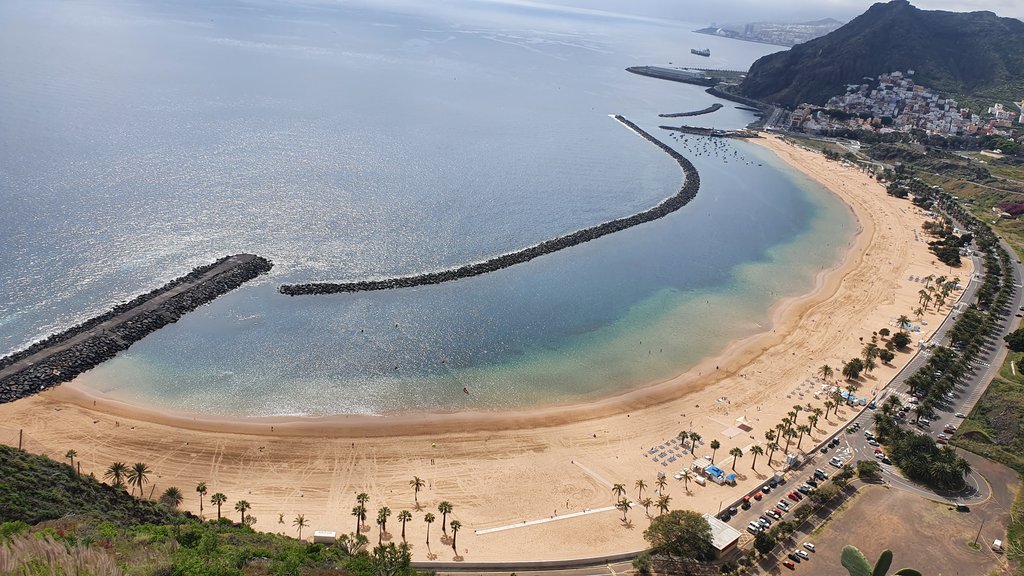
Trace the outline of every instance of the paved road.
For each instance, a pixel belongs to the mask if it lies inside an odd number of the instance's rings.
[[[623,561],[614,563],[582,567],[559,569],[531,570],[478,570],[474,569],[465,571],[437,571],[437,575],[454,575],[463,576],[468,572],[478,575],[508,576],[512,571],[519,576],[615,576],[635,572],[630,561]]]
[[[937,437],[948,423],[959,428],[960,418],[954,417],[956,413],[968,414],[973,409],[1004,362],[1006,353],[1002,338],[1006,334],[1016,329],[1020,322],[1019,318],[1011,315],[1008,319],[1004,318],[997,333],[983,351],[967,378],[957,386],[952,402],[934,408],[939,417],[928,425],[918,427],[921,431]],[[882,464],[883,479],[893,486],[919,494],[924,497],[952,502],[982,502],[990,496],[990,488],[980,474],[972,473],[967,479],[967,488],[959,494],[938,493],[907,480],[891,465]],[[875,447],[869,444],[863,433],[872,427],[874,410],[866,410],[853,421],[860,424],[860,430],[852,434],[847,434],[844,448],[850,461],[873,458]],[[927,350],[919,353],[878,397],[879,404],[889,395],[896,394],[905,405],[911,398],[905,380],[928,361],[930,354]],[[1011,300],[1011,310],[1017,311],[1021,305],[1024,292],[1021,288],[1024,271],[1009,246],[1001,242],[1003,248],[1011,254],[1014,290]],[[940,345],[948,345],[947,333],[959,314],[955,313],[948,316],[928,341]],[[958,305],[962,307],[974,301],[982,277],[979,271],[972,279]],[[981,260],[974,256],[975,270],[982,270]]]

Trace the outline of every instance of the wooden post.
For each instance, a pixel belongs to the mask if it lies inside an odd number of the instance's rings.
[[[19,443],[18,447],[19,451],[22,450],[23,440],[23,429],[19,429]]]

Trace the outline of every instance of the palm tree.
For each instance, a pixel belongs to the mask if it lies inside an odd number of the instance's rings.
[[[650,497],[646,497],[639,502],[645,509],[645,513],[649,518],[649,507],[655,503]]]
[[[713,451],[711,459],[711,463],[714,464],[714,460],[717,450],[721,446],[719,441],[717,440],[711,440],[710,444],[709,444]]]
[[[775,451],[780,450],[780,445],[776,442],[772,442],[767,446],[770,451],[768,458],[769,460],[769,466],[771,466],[772,457]]]
[[[74,458],[77,457],[77,452],[73,449],[69,449],[66,453],[65,457],[69,459],[70,461],[70,465],[74,470]]]
[[[366,508],[361,504],[356,504],[358,505],[352,508],[351,515],[357,518],[357,524],[356,537],[360,534],[362,524],[365,522],[366,516]]]
[[[621,499],[624,495],[626,491],[624,483],[617,483],[613,485],[611,490],[615,495],[617,499]]]
[[[669,504],[671,500],[671,497],[667,495],[663,495],[659,497],[657,505],[661,514],[667,513],[669,510]]]
[[[419,476],[415,476],[409,483],[414,489],[414,497],[415,503],[417,507],[419,506],[418,501],[418,493],[425,485],[425,481],[418,477]]]
[[[161,496],[159,501],[173,510],[176,510],[183,500],[183,496],[181,492],[178,488],[172,486],[167,488]]]
[[[122,462],[114,462],[107,470],[104,474],[104,478],[108,479],[113,481],[113,487],[123,487],[128,473],[128,468],[126,464]]]
[[[396,519],[402,523],[402,529],[401,536],[404,543],[406,540],[405,530],[407,522],[412,520],[412,516],[410,512],[406,510],[401,510]]]
[[[819,420],[819,415],[811,413],[808,417],[808,422],[810,426],[814,429],[818,429],[817,424]],[[814,409],[820,412],[819,407]]]
[[[244,525],[246,512],[251,509],[251,505],[245,500],[241,500],[235,503],[234,509],[240,513],[241,517],[241,524]]]
[[[195,491],[199,494],[200,498],[200,517],[204,516],[203,515],[203,503],[208,490],[205,482],[201,482],[197,484]]]
[[[138,488],[140,496],[142,498],[144,485],[149,482],[148,475],[151,471],[146,464],[140,462],[135,464],[134,464],[127,474],[128,483],[133,486],[133,494],[134,492],[134,488]]]
[[[906,332],[906,329],[910,324],[909,318],[905,315],[900,315],[897,321],[900,332]]]
[[[217,506],[217,516],[218,522],[221,518],[221,508],[223,504],[227,502],[227,497],[222,493],[217,492],[211,496],[211,503]]]
[[[788,449],[793,438],[797,437],[796,431],[792,429],[789,429],[785,431],[784,435],[786,439],[786,443],[785,452],[788,453]]]
[[[627,517],[626,515],[630,507],[630,502],[626,499],[623,498],[618,500],[615,506],[618,509],[623,512],[623,517],[622,521],[626,523]]]
[[[453,509],[453,505],[447,501],[442,501],[438,506],[438,511],[442,513],[442,529],[444,534],[446,534],[446,518],[447,514],[452,513]]]
[[[663,494],[664,490],[667,485],[667,479],[663,476],[658,476],[655,482],[659,495]]]
[[[435,516],[431,513],[427,513],[424,518],[425,523],[427,524],[426,541],[427,546],[429,549],[429,534],[430,526],[435,520]]]
[[[730,449],[729,454],[734,457],[734,461],[731,469],[735,471],[735,466],[738,458],[743,456],[743,452],[741,448],[737,447],[733,447],[735,448]]]
[[[848,545],[843,548],[841,555],[841,565],[848,570],[850,576],[872,575],[877,576],[886,576],[891,565],[893,557],[891,550],[885,549],[873,567],[860,550],[853,546]],[[921,573],[914,569],[904,568],[894,572],[894,576],[921,576]]]
[[[799,430],[799,435],[797,447],[798,451],[801,448],[802,438],[805,433],[809,433],[811,430],[811,425],[800,425],[796,427],[798,432]]]
[[[298,531],[298,539],[302,541],[301,535],[302,529],[309,525],[303,514],[299,514],[293,521],[293,525],[297,527]]]
[[[833,408],[837,408],[837,403],[831,400],[824,401],[825,411],[824,415],[827,420],[829,410]]]
[[[383,536],[386,532],[386,523],[391,514],[390,508],[386,506],[379,509],[377,519],[377,523],[380,531],[378,544],[381,545]]]
[[[702,439],[701,435],[695,432],[691,432],[688,434],[691,441],[691,455],[694,455],[694,451],[696,446]]]
[[[640,479],[635,481],[635,485],[638,490],[638,499],[642,499],[643,495],[643,491],[647,488],[646,482],[644,480]]]
[[[367,493],[363,492],[358,494],[356,498],[358,504],[365,507],[370,499]]]
[[[756,466],[756,459],[758,455],[764,454],[764,449],[759,445],[754,445],[749,448],[749,452],[754,455],[752,466],[752,470],[754,470]]]
[[[834,372],[833,368],[829,364],[825,364],[818,368],[818,374],[820,374],[823,380],[826,382],[833,376]]]
[[[452,537],[452,548],[457,557],[458,553],[456,547],[456,540],[457,534],[461,526],[461,522],[457,520],[452,520],[450,526],[453,532]]]
[[[684,488],[688,493],[688,482],[694,478],[694,474],[691,470],[687,469],[682,472],[682,478],[681,478],[684,482]]]
[[[777,439],[777,432],[773,429],[769,429],[765,431],[764,436],[765,439],[769,444]]]

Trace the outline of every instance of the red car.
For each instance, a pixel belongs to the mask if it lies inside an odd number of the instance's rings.
[[[795,570],[795,563],[789,560],[785,560],[782,562],[783,566],[784,566],[792,570]]]
[[[944,438],[937,438],[936,441],[936,443],[941,444],[947,444],[947,440]]]
[[[753,495],[754,499],[759,501],[763,498],[763,494],[760,492],[758,492]]]
[[[790,492],[787,496],[788,496],[788,498],[794,501],[799,501],[800,499],[795,492]]]

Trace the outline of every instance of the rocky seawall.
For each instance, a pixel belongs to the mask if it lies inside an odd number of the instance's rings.
[[[171,281],[161,287],[116,306],[107,312],[64,331],[50,336],[23,350],[0,359],[0,403],[10,402],[69,381],[78,375],[113,357],[150,333],[177,320],[187,313],[236,288],[271,269],[272,263],[266,259],[252,254],[241,254],[222,258]]]
[[[724,107],[724,105],[720,103],[715,103],[708,107],[700,110],[688,112],[674,113],[666,113],[660,114],[657,116],[665,118],[688,117],[703,115],[712,113]]]
[[[678,163],[684,174],[685,179],[678,193],[666,199],[656,206],[640,213],[606,222],[543,242],[515,252],[505,254],[480,262],[440,271],[391,278],[340,283],[315,283],[284,285],[279,288],[280,292],[287,295],[302,295],[383,290],[437,284],[489,273],[518,264],[647,222],[661,218],[683,207],[695,197],[700,185],[699,175],[692,163],[676,151],[622,116],[616,115],[615,119],[668,154]]]

